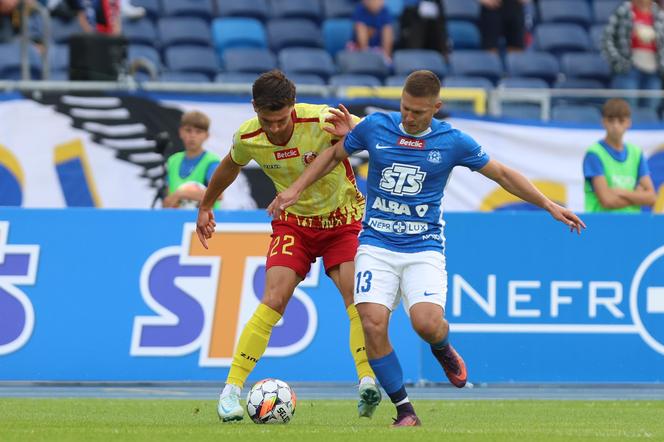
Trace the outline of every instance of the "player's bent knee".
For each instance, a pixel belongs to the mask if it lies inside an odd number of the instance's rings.
[[[262,302],[273,310],[283,315],[286,307],[291,296],[283,291],[275,290],[273,291],[268,289],[263,297]]]

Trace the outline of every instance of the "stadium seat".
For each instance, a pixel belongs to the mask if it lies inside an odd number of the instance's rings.
[[[588,105],[559,104],[553,106],[552,109],[551,119],[557,122],[591,124],[595,124],[599,125],[601,121],[601,113],[596,107]]]
[[[463,51],[456,51],[450,56],[452,70],[454,75],[461,76],[482,77],[486,78],[495,84],[502,75],[503,70],[502,64],[497,54],[484,51],[479,51],[465,50]]]
[[[21,43],[17,40],[7,43],[0,43],[0,79],[17,80],[21,80]],[[31,79],[41,79],[42,72],[41,71],[42,67],[41,58],[38,51],[33,45],[29,45],[28,50],[30,65],[30,73]]]
[[[132,0],[131,4],[138,7],[143,7],[146,11],[148,17],[154,20],[162,15],[160,0]]]
[[[404,7],[404,0],[385,0],[385,5],[388,9],[393,18],[398,19],[402,14]]]
[[[660,123],[660,120],[655,110],[651,108],[637,107],[633,107],[631,110],[631,118],[633,123],[638,124],[653,124]]]
[[[480,6],[478,1],[462,0],[445,0],[445,9],[447,20],[463,20],[475,22],[479,19],[480,11]]]
[[[48,78],[49,81],[69,81],[69,74],[68,69],[66,70],[51,70],[51,71]]]
[[[265,29],[262,23],[254,18],[234,17],[216,18],[212,24],[212,33],[214,46],[219,54],[222,55],[225,49],[236,47],[250,47],[267,48],[267,39]]]
[[[128,58],[130,63],[136,60],[141,59],[145,60],[151,63],[154,67],[157,72],[158,72],[163,68],[163,64],[159,53],[156,49],[151,46],[141,45],[134,45],[129,45],[128,52]]]
[[[66,21],[59,18],[53,18],[51,21],[51,31],[52,39],[56,44],[61,43],[67,43],[71,35],[76,34],[80,34],[84,32],[77,19],[73,19]]]
[[[562,72],[569,78],[591,79],[600,81],[602,84],[607,85],[611,76],[611,71],[605,59],[600,54],[594,53],[569,53],[563,55],[561,58]]]
[[[213,15],[212,3],[211,0],[166,0],[162,2],[162,12],[163,16],[197,17],[205,20],[210,21]]]
[[[508,75],[515,77],[528,77],[539,78],[545,81],[549,84],[553,84],[557,77],[560,71],[560,67],[556,57],[546,52],[525,51],[525,52],[508,53],[506,60],[506,64]]]
[[[476,49],[481,49],[481,35],[476,25],[468,21],[451,20],[447,22],[448,28],[448,35],[452,42],[453,50]]]
[[[347,0],[323,0],[323,5],[324,15],[326,19],[341,18],[350,18],[353,13],[355,8],[355,4],[351,1]]]
[[[517,103],[511,102],[502,103],[501,110],[501,117],[506,118],[533,120],[541,120],[541,108],[539,104],[533,103],[525,103],[519,102]]]
[[[321,77],[317,75],[313,74],[289,74],[288,77],[296,86],[306,85],[313,86],[326,86],[325,80]],[[298,91],[298,95],[302,95],[302,91]]]
[[[333,60],[329,53],[322,49],[318,48],[287,48],[280,51],[278,55],[279,65],[282,70],[288,73],[299,74],[314,74],[322,77],[325,79],[336,73],[336,68]]]
[[[151,20],[147,18],[143,18],[138,20],[124,20],[122,26],[122,33],[127,39],[129,43],[158,46],[159,40],[156,28]]]
[[[62,44],[50,46],[49,54],[49,59],[51,74],[55,72],[62,71],[68,71],[69,67],[69,49],[68,45]],[[49,75],[51,79],[54,75]]]
[[[594,20],[595,23],[600,24],[604,24],[608,23],[610,17],[619,5],[623,3],[623,0],[595,0],[592,4]]]
[[[512,77],[508,78],[502,79],[499,83],[498,87],[508,89],[518,88],[529,89],[546,89],[550,87],[547,82],[539,78],[521,77]]]
[[[353,37],[353,22],[349,19],[338,18],[334,19],[328,19],[323,22],[322,29],[322,34],[325,48],[333,57],[340,51],[345,49],[346,45]]]
[[[233,48],[225,50],[222,57],[222,62],[224,70],[232,72],[264,73],[277,67],[277,63],[276,56],[270,50],[263,48]]]
[[[593,22],[590,6],[587,2],[576,0],[553,0],[551,1],[544,1],[539,3],[539,15],[541,23],[569,23],[576,24],[587,27]]]
[[[209,83],[210,79],[207,75],[197,72],[165,72],[160,75],[159,81],[166,82],[172,82],[195,83]]]
[[[323,48],[323,42],[322,34],[319,26],[310,20],[295,18],[286,18],[282,19],[271,19],[266,26],[269,45],[275,52],[288,47],[314,47]]]
[[[447,67],[443,58],[439,52],[432,50],[408,49],[394,51],[393,58],[393,63],[394,73],[398,75],[407,75],[416,70],[425,69],[430,70],[442,78],[447,72]]]
[[[271,0],[272,12],[272,16],[276,18],[292,18],[307,19],[319,23],[322,21],[323,16],[323,12],[319,1],[305,0]]]
[[[602,51],[602,42],[605,29],[606,25],[604,24],[597,24],[590,27],[590,34],[591,42],[593,50],[598,51]]]
[[[566,78],[558,80],[555,84],[554,87],[558,89],[602,89],[604,86],[600,81],[594,80],[574,78]]]
[[[345,74],[366,74],[375,76],[381,79],[385,78],[389,73],[389,69],[382,55],[376,52],[368,51],[363,52],[355,51],[342,51],[337,54],[337,64],[341,72]]]
[[[392,87],[403,87],[404,84],[407,77],[406,75],[391,75],[393,76],[388,76],[385,80],[385,86]]]
[[[484,77],[462,76],[453,75],[455,76],[448,76],[443,79],[443,86],[450,88],[479,88],[487,90],[493,89],[494,85],[491,81]]]
[[[165,17],[160,19],[157,25],[161,43],[163,48],[176,45],[192,45],[209,46],[212,40],[212,36],[207,22],[201,18],[191,17]]]
[[[337,87],[358,86],[375,87],[382,86],[382,82],[378,78],[371,75],[357,74],[341,74],[333,76],[329,79],[329,85]]]
[[[215,77],[215,82],[219,83],[236,84],[247,84],[251,85],[258,78],[258,74],[247,73],[231,72],[222,72]]]
[[[567,52],[583,52],[591,50],[591,45],[589,37],[585,29],[579,25],[563,23],[544,23],[537,26],[535,30],[535,44],[536,48],[542,51],[551,52],[557,56]]]
[[[164,57],[166,64],[170,71],[185,72],[198,72],[204,74],[213,79],[220,69],[218,58],[213,49],[209,47],[197,46],[174,46],[165,49],[164,53]]]
[[[270,12],[267,0],[243,0],[239,1],[217,0],[217,5],[218,15],[221,17],[241,17],[254,18],[263,22],[266,22],[270,16]]]

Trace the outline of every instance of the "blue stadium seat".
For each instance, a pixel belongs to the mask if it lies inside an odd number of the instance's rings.
[[[131,3],[135,6],[139,6],[144,8],[148,17],[154,20],[158,18],[162,15],[160,0],[132,0]]]
[[[506,118],[529,120],[541,120],[541,109],[540,105],[535,103],[507,102],[508,103],[502,103],[501,110],[501,117]]]
[[[7,43],[0,43],[0,79],[21,80],[21,43],[17,40]],[[37,50],[33,45],[28,45],[28,54],[30,62],[30,73],[31,79],[41,79],[41,71],[42,67],[41,58]]]
[[[392,17],[396,19],[400,17],[403,11],[404,7],[404,0],[385,0],[385,5],[388,9]]]
[[[130,44],[140,44],[158,46],[159,40],[156,28],[151,20],[147,18],[143,18],[138,20],[124,20],[122,26],[122,32]]]
[[[347,74],[366,74],[375,76],[381,79],[385,78],[389,73],[389,69],[382,55],[376,52],[370,51],[363,52],[351,51],[342,51],[337,54],[337,64],[341,72]]]
[[[623,3],[623,0],[596,0],[592,3],[594,22],[600,24],[604,24],[608,23],[610,17],[619,5]]]
[[[394,87],[403,87],[404,84],[407,77],[406,75],[390,75],[392,76],[388,76],[385,80],[385,86]]]
[[[532,89],[545,89],[550,87],[547,82],[539,78],[521,77],[512,77],[503,79],[499,83],[499,87],[507,89],[519,88]]]
[[[80,34],[84,32],[77,19],[73,19],[66,21],[59,18],[53,18],[51,22],[51,32],[52,38],[55,43],[64,43],[68,42],[70,36],[74,34]]]
[[[463,20],[475,22],[479,19],[480,11],[480,6],[478,1],[466,0],[445,0],[445,11],[448,20]]]
[[[353,13],[355,8],[355,4],[351,1],[347,0],[323,0],[323,5],[324,15],[326,19],[339,18],[350,18]]]
[[[574,78],[563,78],[565,79],[560,79],[555,83],[554,88],[561,89],[601,89],[605,87],[600,81],[594,80]]]
[[[68,70],[51,70],[48,80],[51,81],[69,81],[69,74]]]
[[[229,72],[222,72],[215,77],[215,82],[221,83],[234,84],[247,84],[251,85],[258,78],[258,74],[247,73]]]
[[[163,16],[170,16],[197,17],[205,20],[210,21],[213,15],[212,3],[211,0],[166,0],[162,2],[162,10]]]
[[[377,87],[382,86],[382,82],[378,78],[371,75],[361,74],[341,74],[333,76],[329,79],[329,85],[337,87],[356,86]]]
[[[276,56],[270,50],[263,48],[233,48],[225,50],[222,57],[223,69],[230,72],[262,73],[273,69],[277,67],[277,63]]]
[[[212,24],[212,32],[214,45],[217,51],[221,56],[226,48],[240,47],[250,47],[267,48],[267,39],[265,29],[261,22],[252,18],[234,17],[216,18]]]
[[[593,22],[590,6],[587,2],[576,0],[553,0],[540,2],[539,6],[540,20],[543,24],[552,22],[559,23],[568,23],[577,24],[583,26],[588,26]]]
[[[163,64],[159,53],[154,47],[145,45],[138,45],[134,44],[129,46],[128,51],[128,58],[130,63],[135,60],[142,59],[147,61],[153,64],[154,68],[159,72],[163,68]]]
[[[323,47],[323,40],[321,31],[319,26],[310,20],[294,18],[285,18],[281,19],[273,19],[268,22],[267,27],[267,34],[270,47],[275,51],[288,47]]]
[[[51,73],[51,79],[54,72],[63,71],[68,71],[69,65],[69,49],[68,45],[64,44],[60,44],[51,46],[49,53],[49,61]]]
[[[588,105],[557,104],[552,107],[551,119],[557,122],[591,124],[595,124],[599,125],[601,122],[601,113],[596,107]]]
[[[606,61],[600,54],[594,53],[569,53],[563,55],[561,58],[562,72],[569,78],[591,79],[600,81],[603,85],[608,85],[611,75],[610,69]]]
[[[287,77],[297,86],[305,85],[316,86],[326,86],[325,80],[321,77],[317,75],[313,74],[291,74]],[[302,95],[303,93],[300,89],[297,95]]]
[[[602,47],[602,42],[605,29],[606,25],[604,24],[597,24],[590,27],[590,34],[592,49],[596,51],[601,51]]]
[[[336,73],[336,67],[330,54],[324,50],[319,48],[287,48],[280,51],[278,55],[279,65],[282,70],[290,74],[314,74],[322,77],[325,79]]]
[[[323,16],[323,12],[319,1],[305,0],[271,0],[272,12],[272,16],[276,18],[296,18],[312,20],[317,23],[321,23]]]
[[[579,25],[562,23],[544,23],[537,26],[535,30],[535,39],[536,47],[542,51],[551,52],[555,55],[559,55],[566,52],[585,52],[591,50],[591,44],[590,39],[585,29]]]
[[[525,51],[525,52],[508,53],[506,60],[507,71],[510,76],[517,77],[530,77],[539,78],[545,81],[549,84],[553,84],[557,77],[560,71],[560,67],[556,57],[546,52]]]
[[[172,82],[195,83],[209,83],[210,79],[207,75],[197,72],[165,72],[160,75],[159,80],[163,82]]]
[[[451,20],[447,22],[449,39],[450,37],[454,50],[473,49],[481,49],[481,35],[476,25],[468,21]]]
[[[346,45],[353,37],[353,22],[349,19],[338,18],[336,19],[328,19],[323,22],[322,29],[322,34],[325,48],[333,57],[340,51],[345,49]]]
[[[407,75],[416,70],[425,69],[430,70],[442,78],[447,72],[447,67],[443,58],[439,52],[432,50],[410,49],[402,49],[394,52],[393,57],[393,63],[394,73],[398,75]]]
[[[651,108],[637,107],[633,107],[631,110],[631,118],[633,123],[638,124],[655,124],[661,122],[655,110]]]
[[[222,17],[242,17],[255,18],[265,23],[270,17],[270,12],[267,0],[243,0],[239,1],[217,0],[217,5],[218,15]]]
[[[484,51],[479,51],[465,50],[463,51],[456,51],[450,56],[452,70],[455,75],[460,76],[482,77],[486,78],[495,84],[502,75],[503,71],[502,64],[497,54]]]
[[[157,26],[159,31],[160,39],[163,48],[176,45],[192,45],[209,46],[212,40],[212,36],[207,22],[201,18],[191,17],[165,17],[160,19]]]
[[[452,76],[448,76],[443,79],[443,86],[450,88],[479,88],[487,90],[493,89],[494,85],[491,81],[484,77],[463,76],[459,75],[454,75]]]
[[[219,61],[217,55],[212,48],[208,47],[189,45],[191,46],[175,46],[164,49],[164,57],[166,64],[170,71],[185,72],[198,72],[204,74],[213,79],[220,69]]]

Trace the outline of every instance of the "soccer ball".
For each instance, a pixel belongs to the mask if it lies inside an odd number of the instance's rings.
[[[295,393],[287,383],[277,379],[268,378],[258,382],[252,387],[247,396],[246,407],[248,414],[254,423],[260,424],[287,423],[293,418],[296,404],[296,397]]]
[[[190,181],[181,184],[178,188],[178,190],[183,189],[198,189],[205,190],[206,186],[198,182]],[[188,209],[198,208],[199,202],[194,200],[182,199],[179,203],[179,208],[183,208]]]

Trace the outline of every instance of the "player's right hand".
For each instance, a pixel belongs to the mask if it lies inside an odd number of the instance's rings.
[[[270,204],[267,209],[268,214],[275,219],[280,217],[282,213],[286,208],[291,206],[297,202],[299,198],[300,193],[293,189],[289,188],[278,194]]]
[[[211,209],[207,209],[199,208],[198,213],[197,221],[196,230],[197,235],[201,243],[205,249],[209,249],[208,248],[207,240],[210,239],[215,231],[216,224],[213,211]]]

